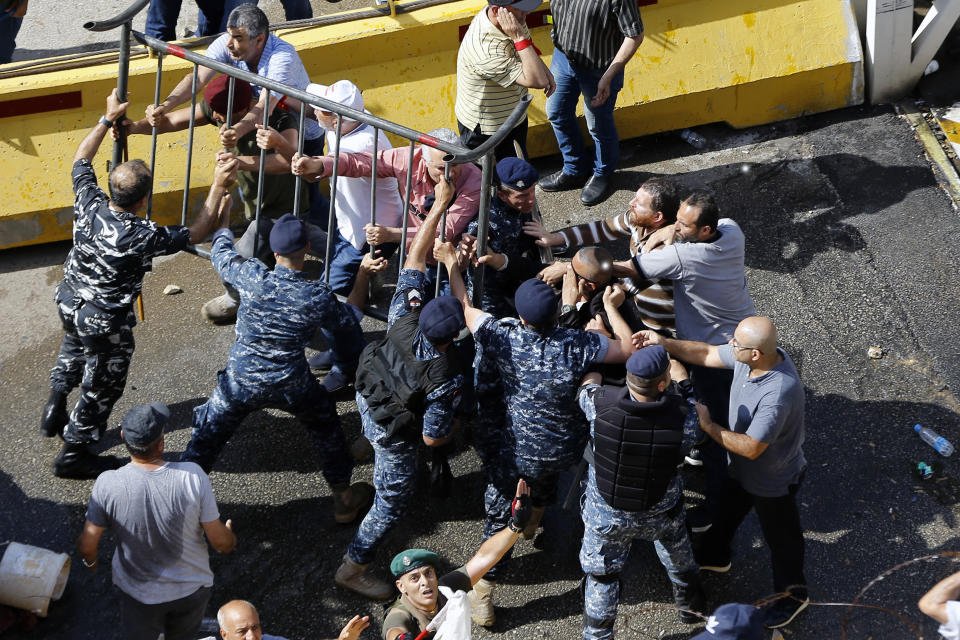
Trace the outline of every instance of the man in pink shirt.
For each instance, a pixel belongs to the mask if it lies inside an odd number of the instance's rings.
[[[407,246],[417,230],[434,205],[434,190],[444,173],[443,151],[421,144],[415,152],[413,157],[410,205],[407,213],[408,221]],[[445,239],[456,243],[468,224],[478,213],[481,188],[481,172],[474,164],[450,165],[450,177],[457,190],[448,210],[445,228]],[[406,147],[378,151],[377,178],[397,178],[401,197],[405,198],[407,175],[411,171],[409,151]],[[293,160],[292,172],[312,182],[332,175],[334,160],[333,155],[313,157],[297,155]],[[372,153],[339,153],[338,175],[345,177],[370,177],[372,170]],[[372,246],[387,243],[400,243],[402,228],[367,224],[365,228],[367,242]],[[435,129],[427,135],[449,144],[460,145],[459,135],[449,129]]]

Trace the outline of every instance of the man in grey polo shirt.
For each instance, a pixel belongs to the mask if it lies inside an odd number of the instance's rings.
[[[757,313],[746,286],[744,267],[745,238],[738,225],[732,219],[720,217],[719,209],[713,197],[704,191],[694,191],[681,203],[672,230],[666,227],[653,234],[652,241],[661,240],[666,245],[656,250],[640,252],[629,261],[615,264],[615,274],[638,276],[653,280],[668,279],[674,282],[674,301],[677,335],[679,339],[698,341],[713,345],[726,344],[733,336],[738,322]],[[688,511],[688,519],[694,532],[705,531],[720,515],[718,507],[726,473],[725,455],[720,447],[705,439],[685,459],[690,465],[703,465],[706,473],[706,513],[699,510]],[[717,423],[725,427],[732,371],[691,366],[690,371],[697,398],[704,403]]]
[[[637,347],[660,343],[673,357],[702,366],[733,369],[728,415],[730,429],[718,425],[704,405],[697,403],[700,428],[729,453],[729,475],[720,505],[722,516],[704,537],[696,557],[701,569],[723,573],[731,569],[730,546],[737,528],[751,509],[755,509],[771,554],[775,589],[779,592],[789,591],[792,597],[780,599],[764,611],[764,625],[773,629],[787,625],[808,603],[806,582],[803,571],[804,544],[796,497],[807,466],[802,447],[805,435],[804,418],[804,389],[792,360],[777,344],[777,329],[769,318],[754,316],[741,321],[728,345],[717,346],[701,342],[669,339],[651,331],[642,331],[633,336]]]
[[[163,427],[170,415],[166,405],[155,402],[135,407],[126,414],[121,425],[121,436],[131,455],[131,462],[119,469],[102,473],[95,483],[78,546],[84,566],[95,572],[98,562],[98,546],[104,530],[111,529],[118,545],[112,563],[112,580],[121,593],[121,636],[126,640],[155,640],[162,632],[167,640],[191,640],[196,639],[213,582],[207,548],[207,540],[219,552],[228,553],[237,545],[230,521],[221,522],[209,479],[199,466],[190,462],[165,462],[162,456],[164,449]]]

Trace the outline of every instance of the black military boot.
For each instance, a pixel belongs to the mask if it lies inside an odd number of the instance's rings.
[[[88,449],[89,445],[65,442],[60,452],[53,463],[53,472],[57,477],[75,479],[95,479],[102,472],[119,468],[125,463],[115,456],[100,456],[95,454]]]
[[[671,581],[675,604],[678,609],[678,619],[685,624],[691,624],[701,622],[706,618],[706,598],[698,574],[687,578],[688,586],[682,587]]]
[[[63,428],[70,419],[66,410],[67,394],[61,392],[53,389],[45,406],[42,413],[40,429],[43,436],[50,437],[60,434]]]

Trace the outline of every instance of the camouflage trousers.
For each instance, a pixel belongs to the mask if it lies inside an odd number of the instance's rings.
[[[590,640],[612,638],[619,598],[619,575],[626,564],[633,541],[637,539],[653,541],[656,552],[671,581],[684,588],[698,572],[685,522],[685,513],[682,495],[682,486],[678,479],[658,505],[646,512],[628,512],[611,507],[598,492],[594,469],[591,465],[582,507],[584,532],[580,554],[581,567],[585,574],[583,639]]]
[[[418,443],[386,436],[384,429],[370,418],[368,406],[358,392],[357,401],[364,433],[374,449],[373,483],[375,490],[375,498],[372,506],[363,519],[348,548],[348,555],[355,563],[364,564],[371,562],[381,541],[405,513],[415,489]]]
[[[98,441],[105,429],[114,404],[122,396],[135,343],[132,329],[136,321],[131,309],[121,313],[108,312],[75,298],[69,288],[62,284],[57,291],[58,312],[65,333],[55,365],[51,371],[50,380],[52,389],[67,394],[79,385],[82,393],[69,417],[69,422],[64,433],[64,440],[73,443],[88,443]]]
[[[514,461],[514,450],[512,434],[506,423],[506,408],[498,373],[488,371],[482,363],[478,366],[477,393],[479,408],[474,422],[473,443],[482,464],[485,481],[484,504],[486,516],[483,532],[483,541],[507,527],[511,514],[512,500],[515,494],[518,475]],[[492,567],[484,577],[488,580],[495,581],[502,575],[506,562],[512,554],[512,547],[497,564]]]
[[[180,460],[198,463],[208,474],[225,444],[247,415],[262,408],[277,408],[292,414],[304,425],[310,434],[320,459],[321,473],[331,486],[348,483],[352,474],[353,464],[338,417],[326,391],[306,368],[301,375],[283,379],[282,384],[272,383],[250,372],[233,373],[232,368],[218,372],[218,385],[206,403],[195,408],[193,412],[193,429],[190,441]]]

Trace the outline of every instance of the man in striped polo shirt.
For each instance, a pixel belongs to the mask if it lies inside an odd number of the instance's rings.
[[[557,90],[546,102],[546,114],[554,130],[563,159],[563,169],[541,180],[541,188],[545,191],[569,190],[584,185],[580,200],[589,207],[603,200],[607,192],[609,176],[614,172],[619,156],[619,141],[613,115],[617,94],[623,86],[623,70],[643,40],[643,27],[637,3],[632,0],[551,0],[554,26],[551,34],[555,47],[550,68],[557,82]],[[594,153],[586,154],[576,115],[576,108],[582,94],[585,117],[595,148]]]
[[[552,233],[547,231],[540,222],[527,222],[523,232],[535,238],[538,245],[568,249],[629,237],[631,255],[638,255],[645,243],[657,229],[674,226],[680,201],[678,184],[668,178],[656,177],[644,182],[630,202],[630,209],[613,217],[565,228]],[[673,336],[675,331],[673,299],[673,282],[667,278],[650,280],[639,278],[624,280],[625,289],[634,299],[639,309],[640,319],[647,328]],[[552,283],[559,283],[566,268],[566,263],[556,263],[543,271],[543,278]]]
[[[541,0],[488,0],[489,4],[473,19],[460,46],[457,64],[457,91],[455,111],[462,143],[469,148],[476,148],[497,131],[529,88],[543,89],[548,98],[556,87],[553,76],[541,59],[525,23],[525,16],[540,5]],[[496,160],[515,155],[513,143],[517,142],[526,155],[527,118],[525,118],[496,149]]]

